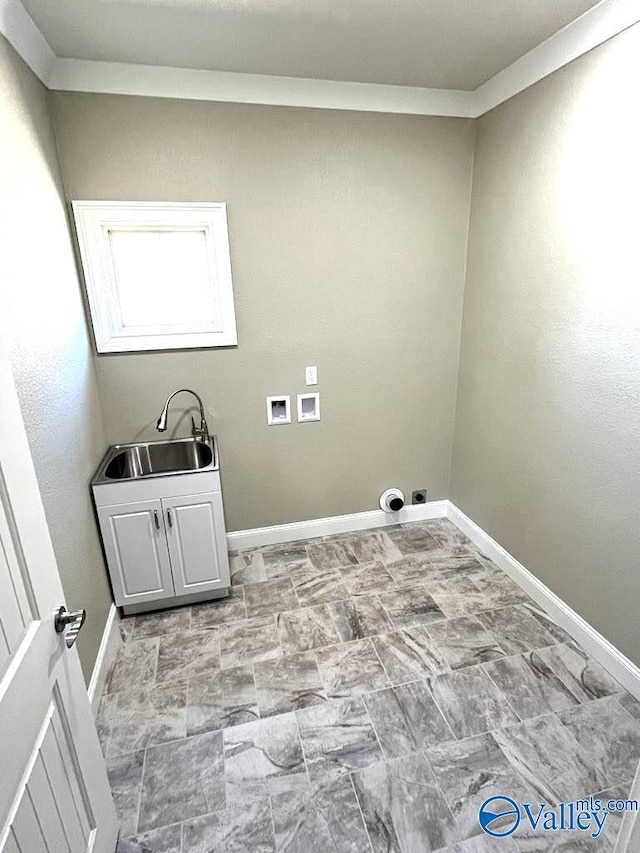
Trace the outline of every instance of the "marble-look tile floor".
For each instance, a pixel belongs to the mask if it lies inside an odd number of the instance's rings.
[[[493,840],[482,833],[476,819],[479,806],[490,795],[507,794],[517,800],[553,803],[607,793],[627,797],[640,755],[640,705],[446,519],[232,553],[232,595],[226,600],[122,620],[122,643],[99,708],[98,727],[122,828],[118,853],[192,853],[282,851],[290,853],[428,852],[471,853],[550,851],[612,851],[619,822],[612,814],[601,837],[532,835]]]

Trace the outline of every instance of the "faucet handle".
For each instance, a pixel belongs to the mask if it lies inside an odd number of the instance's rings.
[[[191,417],[192,425],[192,436],[203,441],[207,441],[209,438],[208,426],[204,418],[201,419],[201,422],[199,427],[196,426],[193,416]]]

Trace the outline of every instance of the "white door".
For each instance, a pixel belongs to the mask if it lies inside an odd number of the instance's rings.
[[[220,491],[189,496],[163,499],[162,504],[164,511],[170,557],[176,595],[209,591],[229,586],[229,574],[222,500]]]
[[[76,648],[67,648],[64,633],[55,633],[54,616],[64,599],[10,368],[5,355],[0,349],[0,852],[5,853],[114,853],[119,828]]]
[[[119,505],[99,507],[98,514],[104,546],[110,572],[116,604],[120,607],[174,596],[174,591],[161,500],[150,500]]]

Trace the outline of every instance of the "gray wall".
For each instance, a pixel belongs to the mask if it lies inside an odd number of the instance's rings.
[[[2,248],[0,252],[0,303],[1,333],[9,351],[35,467],[68,606],[88,608],[88,619],[77,643],[86,678],[90,676],[110,604],[110,596],[91,507],[87,483],[105,448],[106,439],[103,429],[98,390],[64,204],[54,138],[47,105],[47,92],[5,40],[0,36],[0,188],[0,225]]]
[[[70,199],[226,201],[228,210],[239,341],[234,349],[98,356],[97,369],[109,441],[127,441],[139,436],[158,437],[153,426],[167,393],[186,384],[200,391],[210,410],[210,425],[220,438],[227,527],[233,530],[371,509],[386,486],[397,485],[407,491],[428,486],[430,499],[447,497],[449,479],[475,123],[470,120],[383,115],[56,92],[51,100],[66,191]],[[321,423],[273,427],[266,426],[265,395],[304,392],[304,367],[318,365],[322,412]]]
[[[452,500],[627,655],[639,663],[640,561],[640,257],[638,246],[638,200],[640,196],[640,126],[638,108],[640,69],[640,26],[636,26],[482,117],[478,122],[461,362],[451,489]]]

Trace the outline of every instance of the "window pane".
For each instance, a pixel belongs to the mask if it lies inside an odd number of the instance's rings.
[[[218,318],[211,282],[205,230],[125,230],[113,229],[109,233],[123,327],[167,327],[215,325]]]

